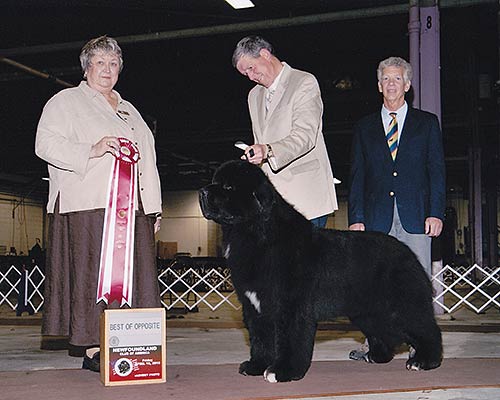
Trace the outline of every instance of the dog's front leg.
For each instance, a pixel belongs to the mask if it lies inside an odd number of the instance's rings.
[[[276,357],[273,363],[264,373],[264,378],[269,382],[284,382],[302,379],[311,365],[317,323],[313,320],[308,318],[307,314],[297,312],[295,313],[287,313],[285,318],[280,318],[276,325],[275,331],[276,353]]]
[[[250,360],[241,363],[239,369],[239,373],[245,375],[250,375],[254,376],[263,375],[264,371],[271,365],[275,357],[274,336],[274,325],[268,317],[261,315],[251,309],[249,310],[244,304],[243,308],[244,320],[249,333],[250,345]]]

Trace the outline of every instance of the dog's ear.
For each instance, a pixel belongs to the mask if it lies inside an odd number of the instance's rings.
[[[257,203],[260,212],[265,214],[269,214],[275,202],[275,190],[273,186],[268,181],[264,181],[252,193]]]

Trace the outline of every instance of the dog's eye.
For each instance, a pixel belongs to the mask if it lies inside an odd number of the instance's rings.
[[[223,187],[224,190],[232,190],[233,188],[232,186],[228,184],[224,184]]]

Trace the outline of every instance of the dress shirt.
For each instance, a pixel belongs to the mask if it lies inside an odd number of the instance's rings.
[[[284,68],[282,68],[280,72],[273,82],[269,87],[270,88],[266,88],[265,95],[265,101],[266,111],[268,111],[271,102],[277,87],[278,87],[279,82],[283,72]]]

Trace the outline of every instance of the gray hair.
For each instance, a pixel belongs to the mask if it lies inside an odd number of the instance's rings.
[[[391,66],[403,68],[403,77],[405,82],[411,82],[413,74],[412,66],[407,61],[400,57],[390,57],[381,61],[378,66],[377,72],[377,76],[379,83],[381,80],[383,69]]]
[[[268,41],[263,38],[259,36],[247,36],[240,40],[237,44],[232,57],[232,64],[235,68],[237,64],[242,56],[248,55],[254,58],[259,58],[261,49],[266,49],[272,54],[274,54],[274,50],[272,45]]]
[[[83,47],[80,54],[80,62],[83,71],[85,74],[90,64],[91,58],[97,53],[103,52],[106,53],[114,53],[119,58],[120,68],[120,73],[123,67],[122,50],[115,39],[105,35],[89,40]]]

